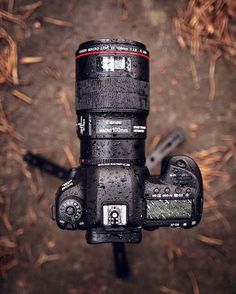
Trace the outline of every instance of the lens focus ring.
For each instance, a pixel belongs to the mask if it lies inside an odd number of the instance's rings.
[[[141,110],[148,111],[149,107],[149,103],[148,99],[149,95],[149,83],[144,81],[132,79],[133,78],[114,77],[116,78],[109,78],[86,80],[77,82],[77,110],[95,109],[96,111],[100,109],[122,110],[124,109],[137,110]]]

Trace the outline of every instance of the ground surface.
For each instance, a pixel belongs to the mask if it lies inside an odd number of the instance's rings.
[[[113,0],[93,1],[47,1],[31,16],[26,32],[17,31],[19,56],[46,56],[45,62],[31,65],[21,65],[19,69],[21,78],[30,81],[29,85],[19,87],[21,91],[28,94],[34,100],[31,106],[20,101],[10,95],[8,87],[3,87],[1,93],[4,98],[4,106],[10,121],[14,123],[18,132],[24,136],[24,142],[19,144],[24,148],[32,149],[49,147],[49,151],[43,154],[69,167],[63,148],[69,143],[78,163],[79,157],[79,143],[75,131],[74,98],[74,52],[82,41],[100,38],[122,38],[138,40],[147,45],[151,56],[151,109],[148,122],[147,151],[156,134],[165,135],[179,125],[187,131],[187,142],[177,152],[188,153],[223,144],[222,135],[235,135],[236,119],[236,102],[235,95],[236,75],[234,67],[220,60],[217,66],[216,76],[217,94],[213,101],[208,101],[208,59],[203,55],[197,64],[200,86],[199,91],[194,88],[190,67],[190,58],[188,52],[180,49],[172,32],[172,18],[176,12],[174,1],[127,1],[127,11],[122,8],[121,2]],[[1,285],[2,293],[69,293],[164,293],[166,287],[184,293],[193,293],[191,278],[195,277],[201,293],[235,293],[236,286],[235,227],[235,204],[221,210],[228,222],[232,223],[230,229],[224,221],[210,221],[211,211],[206,208],[202,223],[194,229],[188,231],[164,229],[152,232],[144,232],[142,244],[126,246],[133,274],[131,279],[127,281],[118,280],[114,277],[111,245],[87,246],[82,232],[65,232],[58,229],[49,217],[49,208],[54,199],[54,193],[61,181],[43,174],[43,184],[45,192],[39,200],[33,195],[25,178],[10,151],[6,152],[6,142],[2,138],[1,171],[1,184],[6,184],[8,188],[7,194],[11,197],[10,221],[14,229],[23,228],[23,234],[17,237],[17,254],[18,264],[2,276]],[[33,22],[43,16],[48,16],[71,21],[74,27],[64,28],[44,23],[40,29],[34,29]],[[197,240],[198,233],[223,240],[223,246],[210,246]],[[58,96],[59,91],[65,92],[71,107],[72,117],[67,116]],[[40,264],[39,259],[43,251],[46,255],[59,254],[59,259]],[[235,189],[230,189],[223,197],[231,203],[235,203]],[[59,79],[55,79],[47,73],[49,69],[58,71],[60,75]],[[189,128],[190,124],[197,124],[198,128],[194,136]],[[234,163],[231,159],[229,166],[232,178],[235,174]],[[32,1],[17,1],[17,6],[30,3]],[[173,265],[171,254],[175,249]],[[219,188],[220,178],[214,187]],[[217,192],[212,185],[212,192]]]

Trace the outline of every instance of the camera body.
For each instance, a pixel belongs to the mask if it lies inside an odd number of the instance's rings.
[[[198,224],[201,218],[203,202],[203,190],[201,174],[197,164],[190,158],[186,156],[175,156],[167,158],[163,161],[160,176],[151,176],[145,164],[146,121],[149,109],[149,55],[145,46],[139,42],[122,40],[105,40],[91,41],[81,44],[76,54],[76,90],[77,132],[81,142],[81,151],[80,166],[72,172],[71,179],[62,185],[57,192],[55,204],[53,208],[53,217],[61,229],[76,230],[87,230],[86,237],[88,243],[93,244],[109,242],[118,242],[137,243],[141,241],[141,229],[152,230],[161,227],[175,227],[190,228]]]
[[[175,156],[165,160],[163,164],[160,176],[150,176],[148,169],[145,167],[122,165],[106,165],[83,167],[79,167],[74,173],[74,177],[61,186],[58,191],[56,196],[55,217],[58,225],[61,229],[78,230],[87,230],[86,241],[91,244],[109,242],[121,242],[136,243],[141,241],[141,232],[142,228],[148,230],[156,229],[160,227],[175,227],[190,228],[196,225],[200,222],[202,209],[202,185],[201,176],[198,168],[194,161],[190,158],[185,156]]]

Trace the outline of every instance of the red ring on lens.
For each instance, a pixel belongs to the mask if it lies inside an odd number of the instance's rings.
[[[92,51],[94,52],[90,52],[79,54],[77,55],[76,58],[77,59],[81,57],[83,57],[91,55],[108,54],[115,54],[132,55],[147,58],[145,59],[149,59],[149,56],[142,53],[131,52],[127,51]]]

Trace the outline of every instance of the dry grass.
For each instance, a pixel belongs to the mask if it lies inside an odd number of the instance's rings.
[[[188,2],[187,6],[178,10],[178,16],[173,19],[174,30],[178,43],[182,49],[188,48],[192,56],[198,59],[201,51],[205,51],[209,53],[210,58],[209,69],[209,84],[210,88],[209,93],[209,99],[212,100],[215,96],[216,87],[215,82],[215,72],[216,62],[221,56],[236,66],[236,38],[235,36],[236,28],[235,24],[236,20],[236,2],[229,0],[192,0]]]
[[[220,50],[224,57],[234,63],[235,63],[236,51],[235,26],[236,12],[236,2],[228,0],[190,0],[186,8],[179,9],[178,13],[178,17],[174,18],[174,27],[178,42],[181,47],[184,48],[188,47],[190,50],[192,55],[198,57],[201,50],[207,50],[209,53],[214,54]]]
[[[13,39],[6,31],[6,30],[1,27],[0,28],[0,37],[4,42],[3,48],[1,48],[0,55],[0,84],[2,84],[8,82],[14,84],[12,85],[17,85],[19,84],[17,67],[17,48],[16,44]]]
[[[19,80],[18,71],[18,60],[17,43],[14,37],[6,29],[7,26],[12,32],[16,31],[10,27],[19,26],[21,30],[27,29],[27,22],[29,18],[35,10],[43,5],[43,1],[39,1],[16,8],[15,9],[13,0],[9,0],[5,8],[0,10],[0,18],[5,27],[0,26],[0,84],[6,84],[12,88],[11,94],[22,101],[30,105],[33,103],[31,98],[14,87],[22,85],[23,81]],[[16,127],[9,121],[8,114],[4,108],[4,104],[5,100],[0,92],[0,128],[1,138],[5,143],[6,147],[4,147],[8,157],[9,156],[18,163],[19,169],[25,177],[31,190],[32,194],[38,197],[43,193],[43,181],[40,172],[36,172],[34,177],[26,164],[23,160],[22,157],[26,150],[20,146],[19,142],[24,140],[23,136],[16,131]],[[24,231],[21,227],[16,230],[14,224],[10,222],[11,203],[11,199],[10,195],[6,194],[8,190],[3,184],[0,188],[0,219],[5,230],[4,237],[0,237],[0,274],[7,272],[19,263],[17,255],[19,246],[17,237],[23,234]],[[41,62],[45,59],[43,56],[24,56],[19,61],[20,64],[29,64]],[[36,265],[39,266],[46,262],[56,260],[60,257],[57,254],[49,255],[42,253],[36,262]],[[27,210],[26,216],[27,222],[31,224],[36,221],[36,215],[32,207]],[[70,23],[60,21],[49,17],[44,20],[62,26],[70,26]],[[29,256],[32,256],[30,249],[27,251]],[[66,97],[63,101],[67,102]],[[68,105],[66,109],[68,112]]]
[[[14,0],[9,0],[5,8],[0,10],[0,18],[6,26],[0,26],[0,84],[6,84],[14,89],[9,91],[14,96],[30,106],[33,102],[32,98],[15,87],[25,83],[18,78],[18,60],[17,43],[5,27],[11,28],[11,26],[19,26],[21,30],[27,29],[27,22],[34,11],[43,5],[43,1],[38,1],[19,7],[14,7]],[[0,132],[6,145],[5,149],[8,156],[18,163],[19,170],[24,175],[33,195],[36,196],[37,201],[39,201],[44,192],[44,184],[40,171],[35,171],[34,176],[21,156],[27,151],[20,146],[19,142],[23,142],[23,136],[16,131],[16,127],[9,121],[8,116],[4,108],[5,100],[0,95]],[[15,267],[19,262],[17,256],[18,244],[17,237],[25,232],[21,227],[14,231],[14,226],[10,221],[10,195],[5,195],[6,191],[5,186],[0,186],[0,219],[5,229],[4,235],[9,237],[4,237],[0,238],[0,273],[3,273]],[[32,255],[31,246],[26,245],[26,252],[31,262],[35,262],[35,266],[40,266],[49,261],[57,260],[61,257],[57,254],[48,255],[42,251],[36,262]],[[73,23],[47,16],[42,18],[42,22],[64,27],[71,27]],[[19,59],[19,64],[24,65],[42,62],[46,59],[44,56],[24,56]],[[60,101],[64,108],[67,116],[71,117],[72,115],[68,100],[64,90],[59,92]],[[36,222],[37,216],[33,208],[29,206],[25,218],[29,226]],[[70,147],[66,145],[64,150],[71,165],[75,167],[76,163],[72,153]],[[61,79],[61,74],[52,70],[47,73],[57,79]],[[52,152],[52,150],[41,149],[35,150],[31,150],[39,153]],[[38,30],[38,24],[34,22],[34,28]]]
[[[235,18],[236,3],[232,1],[207,0],[205,1],[190,1],[187,8],[179,11],[179,16],[174,19],[174,27],[178,42],[182,48],[189,48],[191,53],[196,59],[189,62],[196,90],[200,87],[196,66],[196,61],[202,49],[210,53],[209,77],[210,83],[209,98],[214,99],[216,88],[214,76],[216,62],[221,56],[235,64],[236,44],[234,35],[235,29],[233,22]],[[199,165],[202,173],[206,198],[205,207],[209,212],[206,222],[206,226],[214,221],[220,221],[229,232],[230,224],[219,208],[223,206],[232,207],[232,203],[227,198],[222,199],[222,195],[226,196],[227,191],[235,184],[230,178],[229,174],[225,168],[230,160],[236,159],[235,137],[225,136],[223,146],[216,146],[191,154]],[[0,131],[6,138],[8,146],[8,152],[12,153],[12,157],[19,165],[19,169],[24,175],[34,196],[43,193],[43,180],[39,171],[33,176],[27,166],[22,159],[22,154],[26,151],[17,143],[25,139],[16,130],[15,126],[10,122],[3,106],[3,99],[0,98]],[[24,233],[23,229],[14,230],[14,225],[10,220],[10,197],[6,194],[6,187],[0,185],[0,216],[8,236],[0,238],[0,272],[6,272],[18,264],[17,253],[17,236]],[[0,38],[4,41],[0,53],[0,84],[7,84],[14,88],[21,83],[18,76],[18,58],[16,41],[4,28],[0,27]],[[8,11],[0,10],[0,16],[3,20],[18,26],[24,30],[27,26],[27,20],[36,9],[42,6],[43,2],[39,1],[23,6],[18,9],[21,15],[14,15],[14,1],[9,1]],[[56,253],[48,255],[42,251],[34,261],[30,246],[25,245],[30,260],[40,266],[47,262],[58,260],[62,257]],[[170,271],[174,270],[174,259],[183,255],[181,248],[171,243],[166,244],[168,266]],[[223,240],[210,236],[198,234],[195,239],[209,246],[223,246]],[[58,93],[59,100],[64,108],[66,116],[71,120],[72,114],[65,90],[61,89]],[[45,24],[49,24],[65,27],[71,27],[72,23],[52,17],[47,16],[42,18]],[[21,58],[19,64],[35,63],[44,61],[44,56],[27,56]],[[27,103],[26,108],[32,103],[32,99],[17,89],[13,89],[12,94]],[[77,165],[70,146],[64,145],[64,151],[72,167]],[[36,222],[37,216],[33,208],[28,208],[26,219],[31,224]],[[48,67],[45,72],[52,77],[60,81],[61,73],[56,69]],[[199,293],[198,285],[194,274],[190,271],[189,276],[195,294]],[[181,292],[164,286],[159,289],[163,293],[176,294]],[[150,150],[154,149],[161,138],[157,135],[149,145]],[[213,190],[213,186],[220,178],[221,182],[220,190]],[[31,151],[45,153],[52,152],[51,148]],[[192,124],[189,127],[193,133],[197,130],[197,125]],[[50,243],[48,248],[54,248],[54,244]]]
[[[230,151],[228,146],[214,146],[209,148],[208,149],[197,152],[192,153],[191,155],[197,162],[200,168],[202,175],[204,186],[204,188],[207,192],[211,189],[211,185],[218,179],[220,179],[227,183],[229,176],[228,174],[222,167],[225,162],[225,159],[226,155]]]
[[[222,209],[224,207],[233,208],[236,204],[231,202],[227,200],[227,194],[232,188],[236,186],[236,181],[230,177],[230,173],[227,168],[231,162],[235,162],[236,158],[236,138],[232,136],[223,136],[225,144],[221,146],[214,146],[205,150],[200,151],[192,154],[191,155],[197,162],[200,168],[202,175],[203,179],[204,191],[204,204],[206,219],[205,217],[205,222],[206,226],[216,221],[220,221],[224,226],[226,231],[231,231],[231,225],[225,216]],[[205,239],[201,238],[201,241],[212,245],[210,241],[211,237],[209,237],[207,243],[207,236]],[[214,237],[211,239],[214,240]]]

